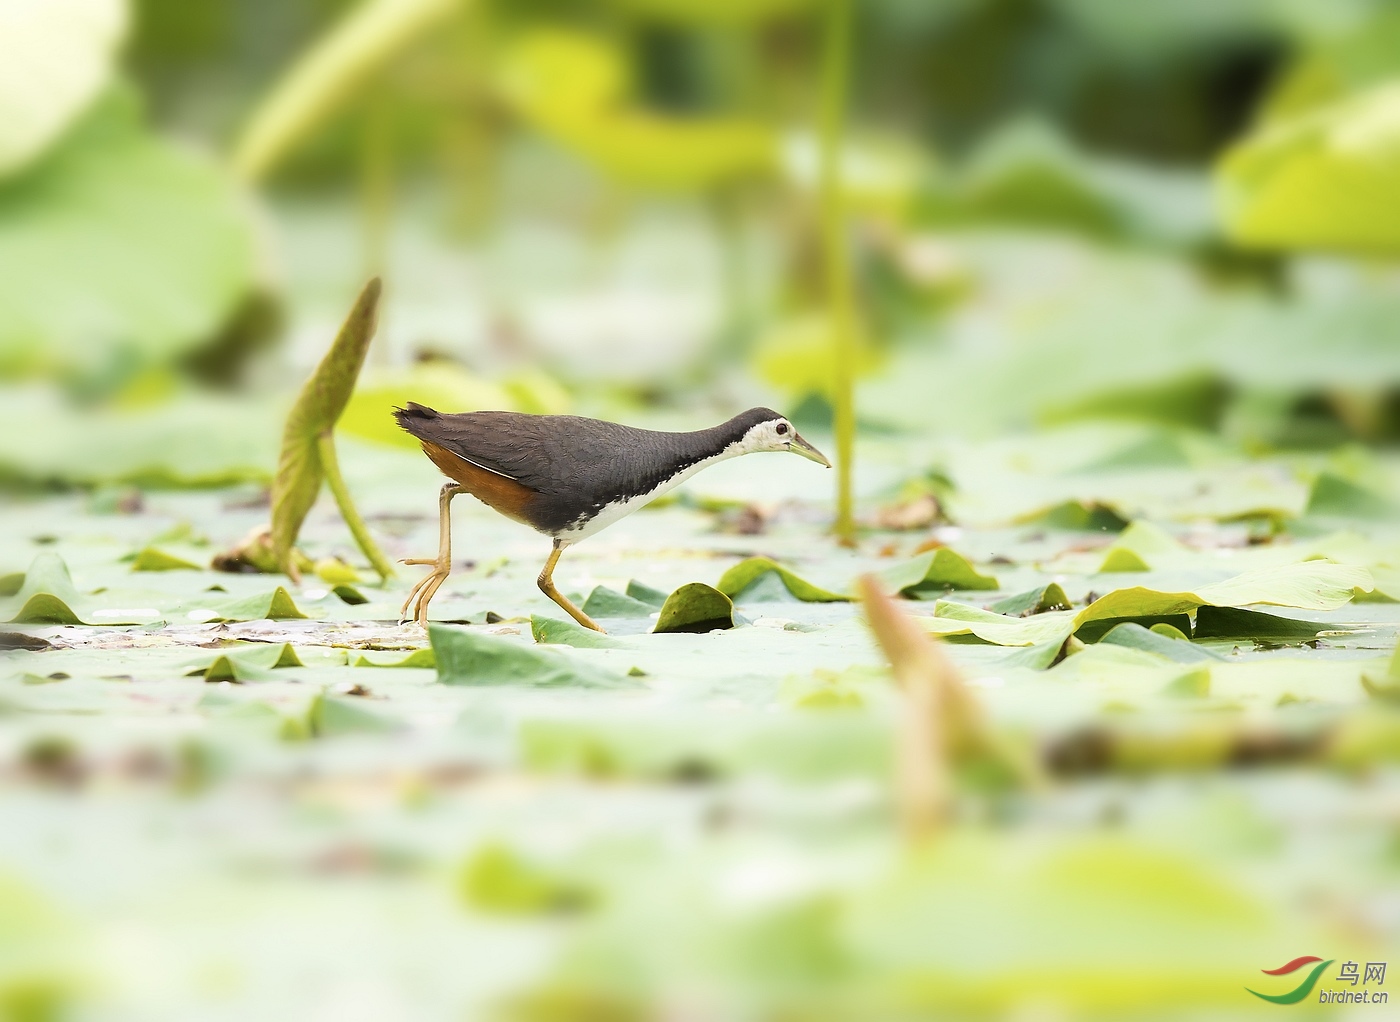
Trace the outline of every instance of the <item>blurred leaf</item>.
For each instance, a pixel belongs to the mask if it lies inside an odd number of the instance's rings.
[[[735,720],[731,715],[704,714],[697,710],[683,715],[655,713],[618,719],[599,717],[556,719],[533,718],[522,722],[519,734],[522,761],[531,771],[580,773],[586,776],[648,779],[705,778],[750,772],[804,782],[854,777],[887,778],[891,765],[888,727],[864,713],[800,713],[782,719]]]
[[[662,607],[654,629],[654,633],[683,632],[705,633],[716,629],[726,629],[734,627],[732,600],[722,592],[703,583],[694,582],[683,585],[670,594]]]
[[[598,898],[597,892],[578,879],[568,877],[557,871],[547,870],[527,860],[508,847],[498,844],[489,844],[476,850],[463,867],[460,880],[461,893],[468,906],[482,912],[506,915],[532,915],[579,911],[590,907]]]
[[[1370,697],[1400,703],[1400,645],[1396,650],[1388,662],[1384,674],[1368,672],[1364,672],[1361,678],[1362,687]]]
[[[402,723],[387,715],[368,708],[361,697],[343,697],[322,691],[312,702],[307,715],[308,725],[313,736],[319,738],[329,738],[352,734],[385,734],[402,730]]]
[[[1297,59],[1271,85],[1260,114],[1265,123],[1288,120],[1313,109],[1331,104],[1359,91],[1378,85],[1400,73],[1400,13],[1382,6],[1344,32],[1327,34],[1311,42]]]
[[[1069,404],[1051,405],[1041,415],[1042,422],[1054,424],[1086,419],[1115,419],[1142,420],[1207,429],[1218,428],[1231,394],[1231,388],[1213,373],[1197,372],[1141,386],[1120,385]]]
[[[1267,125],[1231,148],[1218,164],[1217,175],[1222,212],[1231,237],[1240,244],[1258,248],[1332,249],[1365,254],[1394,254],[1400,251],[1400,213],[1392,199],[1400,186],[1400,84],[1387,84],[1288,120]]]
[[[132,562],[131,570],[137,572],[157,572],[191,570],[200,571],[204,567],[155,547],[146,547],[137,552]]]
[[[1105,573],[1146,571],[1167,566],[1187,552],[1187,548],[1159,526],[1144,520],[1135,520],[1122,532],[1108,548],[1098,570]]]
[[[0,183],[0,290],[0,373],[54,372],[74,377],[86,374],[92,388],[108,388],[145,364],[168,362],[208,339],[231,314],[251,286],[253,270],[252,236],[246,208],[222,173],[207,160],[145,132],[129,95],[109,94],[45,159],[20,176]]]
[[[1068,500],[1046,509],[1019,516],[1016,523],[1038,523],[1055,528],[1088,531],[1118,532],[1127,527],[1130,521],[1114,507],[1094,501]]]
[[[0,5],[0,180],[20,170],[44,153],[101,93],[112,76],[116,55],[126,31],[128,18],[126,0],[47,0],[41,3],[21,3]]]
[[[383,69],[388,62],[464,6],[467,0],[361,0],[334,28],[302,55],[253,112],[234,149],[232,161],[237,173],[252,181],[262,178]]]
[[[854,211],[897,223],[905,220],[907,209],[916,198],[921,181],[928,173],[929,154],[927,150],[898,135],[848,134],[841,142],[840,185],[843,202]],[[788,181],[799,190],[815,195],[820,189],[820,147],[818,138],[810,133],[790,133],[783,137],[780,154],[782,169]]]
[[[903,595],[916,597],[948,590],[994,590],[1000,587],[996,577],[979,573],[966,558],[947,547],[940,547],[877,573],[876,577],[881,585]]]
[[[76,405],[65,399],[56,387],[32,385],[0,388],[0,478],[49,485],[56,483],[89,486],[104,484],[134,485],[144,490],[226,487],[248,482],[265,483],[277,451],[277,422],[285,408],[280,401],[246,396],[234,397],[202,393],[182,396],[161,405],[128,409]],[[33,421],[47,422],[44,445],[27,443],[25,428]]]
[[[1148,1013],[1214,1005],[1225,1011],[1242,999],[1241,977],[1277,958],[1280,940],[1306,941],[1317,937],[1281,931],[1282,921],[1206,860],[1112,835],[1026,841],[968,833],[924,848],[851,906],[847,927],[854,952],[870,963],[882,987],[911,991],[910,1010],[926,1014],[954,1013],[969,1004],[997,1016],[1022,1003],[1053,1001],[1076,1015]]]
[[[1314,481],[1305,511],[1309,515],[1340,516],[1375,519],[1392,519],[1398,510],[1384,496],[1325,470]]]
[[[392,416],[392,409],[408,399],[449,413],[487,409],[502,410],[521,410],[505,388],[475,376],[456,364],[440,360],[415,364],[410,370],[393,373],[369,372],[356,386],[338,421],[337,430],[366,440],[414,450],[420,449],[419,441],[398,426]]]
[[[302,388],[285,422],[279,462],[272,489],[271,541],[273,552],[285,572],[295,580],[301,575],[292,558],[292,549],[305,517],[317,499],[323,479],[330,481],[343,515],[366,555],[383,578],[393,573],[367,534],[340,481],[338,466],[326,464],[327,454],[333,452],[332,431],[350,399],[375,330],[381,287],[380,279],[374,278],[365,286],[331,346]]]
[[[812,394],[819,394],[831,399],[835,386],[835,348],[828,318],[820,313],[780,320],[760,335],[754,347],[752,358],[753,369],[758,376],[786,394],[794,401]],[[879,352],[866,343],[857,344],[855,372],[859,375],[866,375],[878,369],[883,361]]]
[[[470,629],[430,624],[429,637],[436,660],[439,682],[449,685],[521,685],[535,687],[624,688],[637,686],[635,680],[605,670],[552,649],[539,649]]]
[[[694,190],[770,171],[775,163],[775,141],[771,131],[761,124],[736,118],[685,118],[665,116],[630,105],[631,78],[619,49],[601,37],[559,29],[526,31],[510,44],[502,58],[498,77],[505,99],[536,128],[616,178],[640,186],[671,190]]]
[[[1172,679],[1162,690],[1162,694],[1178,698],[1204,698],[1210,695],[1211,687],[1211,669],[1207,666],[1200,666],[1191,669]]]
[[[807,581],[788,569],[768,558],[762,557],[750,557],[726,570],[717,584],[717,589],[732,600],[740,600],[744,593],[766,576],[775,575],[792,596],[803,602],[844,602],[850,600],[849,596],[826,590]]]
[[[759,25],[765,22],[791,16],[816,6],[816,0],[612,0],[618,6],[659,21],[687,25],[706,25],[743,27]]]

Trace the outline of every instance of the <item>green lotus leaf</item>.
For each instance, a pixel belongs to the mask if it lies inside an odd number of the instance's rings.
[[[706,632],[734,627],[733,604],[728,596],[716,589],[705,584],[696,582],[683,585],[670,594],[662,608],[653,631],[657,633],[678,632]]]
[[[824,589],[805,580],[789,569],[766,557],[750,557],[726,570],[717,584],[717,589],[733,600],[738,600],[765,576],[773,575],[778,578],[791,596],[802,602],[847,602],[851,597]]]
[[[429,624],[429,638],[435,655],[439,682],[449,685],[509,685],[539,687],[624,688],[637,686],[636,680],[603,669],[590,662],[575,658],[553,649],[541,649],[468,628]]]

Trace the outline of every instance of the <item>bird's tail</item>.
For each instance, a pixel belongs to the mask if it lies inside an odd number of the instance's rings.
[[[394,409],[393,414],[399,426],[411,435],[421,439],[423,427],[428,423],[440,419],[440,413],[433,409],[410,401],[403,407]]]

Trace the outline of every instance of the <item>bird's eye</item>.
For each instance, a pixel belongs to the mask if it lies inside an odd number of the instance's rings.
[[[776,427],[776,433],[780,435],[784,435],[788,433],[789,429],[788,425],[785,423],[779,423]]]

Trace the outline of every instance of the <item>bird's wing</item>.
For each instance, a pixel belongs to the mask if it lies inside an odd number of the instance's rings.
[[[541,416],[510,412],[486,411],[444,415],[414,423],[414,434],[435,443],[480,468],[511,479],[539,492],[552,493],[593,489],[601,483],[605,488],[620,468],[618,456],[636,447],[626,442],[629,434],[642,432],[624,426],[576,416]]]

